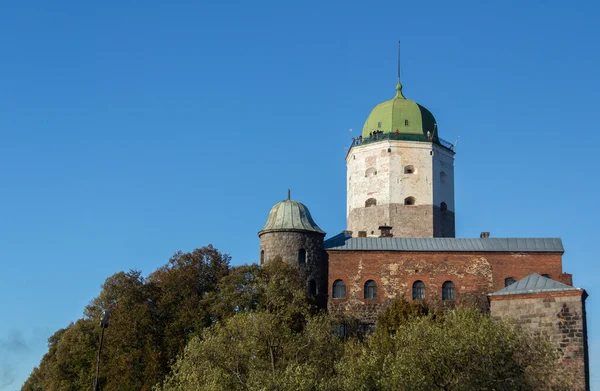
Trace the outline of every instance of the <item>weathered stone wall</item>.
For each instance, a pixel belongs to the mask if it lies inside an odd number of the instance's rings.
[[[520,295],[490,296],[490,310],[492,316],[503,319],[513,319],[527,331],[547,337],[558,351],[563,364],[572,373],[576,382],[572,390],[589,390],[589,374],[587,344],[587,333],[585,307],[585,291],[573,291]]]
[[[378,226],[387,225],[392,227],[392,234],[397,237],[431,237],[437,234],[454,237],[454,182],[453,153],[432,143],[391,140],[383,140],[378,142],[353,147],[347,157],[347,229],[353,232],[353,236],[358,236],[358,231],[364,231],[369,235],[378,236]],[[439,207],[443,201],[446,205],[449,218],[434,220],[434,206]],[[414,197],[414,205],[405,205],[405,198]],[[366,206],[366,202],[371,199],[376,200],[376,206]],[[410,166],[410,173],[406,171]]]
[[[395,237],[434,237],[433,216],[433,207],[430,205],[385,204],[363,208],[356,208],[351,211],[348,220],[348,230],[353,231],[353,236],[357,236],[359,231],[366,231],[367,236],[371,236],[380,237],[379,227],[388,225],[392,226],[391,234]]]
[[[320,308],[326,308],[328,295],[328,290],[327,286],[328,278],[328,267],[327,254],[324,250],[323,239],[324,235],[315,233],[300,231],[287,231],[285,232],[271,232],[265,233],[260,236],[260,252],[264,251],[264,263],[267,264],[274,261],[280,257],[283,261],[300,269],[305,277],[307,289],[310,279],[315,280],[317,291],[315,298]],[[302,264],[298,264],[298,251],[303,248],[306,252],[306,263]]]
[[[562,277],[562,255],[558,253],[435,252],[365,251],[351,251],[329,250],[329,298],[328,307],[330,311],[350,314],[368,322],[374,319],[386,302],[403,295],[410,300],[412,296],[412,284],[419,279],[424,282],[426,289],[426,299],[441,299],[443,282],[452,281],[455,286],[455,304],[462,301],[487,303],[486,295],[504,287],[504,280],[509,277],[520,279],[533,273],[546,274],[559,281]],[[347,294],[345,299],[331,299],[333,281],[340,279],[345,282]],[[373,280],[377,283],[378,295],[377,299],[364,300],[364,284],[369,280]]]

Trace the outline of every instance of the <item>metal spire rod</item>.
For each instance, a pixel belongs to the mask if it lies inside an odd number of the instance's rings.
[[[398,62],[397,67],[398,67],[397,71],[398,75],[398,83],[400,80],[400,41],[398,41]]]

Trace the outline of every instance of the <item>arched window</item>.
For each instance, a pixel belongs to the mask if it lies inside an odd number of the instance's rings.
[[[317,293],[317,288],[316,281],[311,279],[309,282],[309,294],[313,296],[315,296]]]
[[[505,287],[509,287],[508,286],[515,283],[516,281],[516,279],[512,277],[509,277],[505,279]]]
[[[404,204],[407,205],[415,205],[415,198],[413,197],[407,197],[406,199],[405,197]]]
[[[261,265],[264,264],[265,258],[265,251],[263,250],[261,250],[260,255],[260,263]]]
[[[365,177],[368,177],[372,176],[377,175],[377,171],[376,168],[372,167],[368,169],[367,169],[365,173]]]
[[[370,198],[365,201],[365,207],[377,206],[376,205],[376,199],[372,198]]]
[[[445,202],[441,202],[440,207],[441,211],[443,212],[447,211],[447,204]]]
[[[378,122],[377,127],[380,128],[382,127],[382,123],[380,122]]]
[[[365,283],[364,290],[364,298],[367,299],[376,299],[377,297],[377,286],[375,282],[376,281],[370,280]]]
[[[455,286],[453,282],[451,281],[445,281],[442,287],[442,299],[445,300],[455,300]]]
[[[333,288],[332,297],[335,298],[345,298],[346,296],[346,288],[345,283],[341,280],[336,280],[333,284]]]
[[[415,172],[414,167],[415,166],[409,165],[408,165],[404,167],[404,174],[413,174]]]
[[[302,249],[298,250],[298,263],[301,264],[305,264],[306,262],[306,251],[305,249]]]
[[[443,171],[441,171],[440,174],[440,182],[441,184],[445,184],[446,182],[447,174]]]
[[[422,281],[418,280],[413,283],[412,292],[412,296],[413,300],[424,299],[425,297],[425,285]]]
[[[404,122],[405,126],[409,126],[409,120],[407,119],[406,118]]]

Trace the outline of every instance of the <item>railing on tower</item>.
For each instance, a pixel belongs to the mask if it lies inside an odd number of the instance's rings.
[[[406,134],[391,132],[389,133],[377,133],[367,137],[362,137],[354,138],[351,144],[350,149],[355,146],[373,143],[385,140],[391,140],[414,141],[435,143],[449,150],[453,151],[454,145],[447,141],[436,136],[429,136],[421,134]]]

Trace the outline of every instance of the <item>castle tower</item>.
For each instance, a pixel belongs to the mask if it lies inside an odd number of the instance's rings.
[[[328,264],[323,242],[325,234],[313,220],[307,207],[298,201],[290,200],[288,192],[288,199],[275,204],[271,209],[264,227],[258,233],[260,240],[260,265],[268,264],[279,259],[300,269],[305,278],[307,291],[314,297],[319,308],[326,308],[328,293]]]
[[[453,145],[439,138],[436,120],[426,108],[404,97],[399,79],[394,98],[379,104],[372,111],[365,122],[361,137],[354,141],[347,155],[347,229],[352,232],[352,236],[387,236],[391,226],[391,234],[396,237],[455,237],[454,204],[454,158]]]

